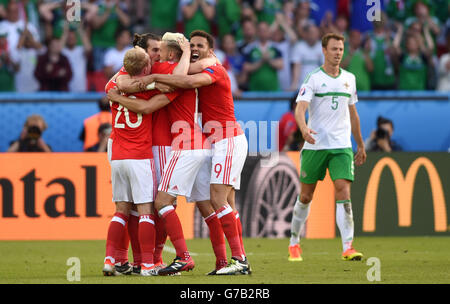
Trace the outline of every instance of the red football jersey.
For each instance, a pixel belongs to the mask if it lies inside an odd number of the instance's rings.
[[[166,108],[169,120],[169,127],[173,129],[172,138],[172,150],[181,150],[202,149],[205,139],[205,137],[201,129],[196,120],[196,104],[197,98],[195,89],[178,89],[171,94],[177,95]],[[163,62],[156,65],[152,66],[152,73],[159,73],[167,74],[171,73],[177,64],[172,62]]]
[[[130,111],[118,103],[114,102],[111,102],[112,119],[114,134],[111,138],[113,138],[111,160],[130,159],[146,159],[153,158],[152,149],[152,114],[140,114]],[[149,92],[141,92],[132,94],[137,98],[150,99]],[[106,86],[106,93],[110,88],[115,86],[115,79],[111,79]]]
[[[167,111],[167,107],[164,107],[153,113],[153,146],[170,146],[172,142],[172,135],[171,133],[169,119]],[[171,74],[176,66],[177,65],[170,62],[157,62],[152,65],[152,74]],[[173,95],[170,93],[165,96],[168,96],[171,101],[174,97],[170,96],[178,96],[178,94]],[[157,90],[152,90],[157,92],[159,93],[161,92]]]
[[[210,138],[214,142],[224,138],[233,137],[244,133],[236,119],[234,112],[234,104],[230,82],[227,72],[223,66],[219,64],[215,64],[203,70],[202,73],[208,74],[211,78],[213,82],[210,85],[202,87],[198,89],[199,99],[199,112],[201,112],[202,118],[203,130]]]

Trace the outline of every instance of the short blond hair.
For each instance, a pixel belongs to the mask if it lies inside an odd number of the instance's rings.
[[[147,58],[145,50],[139,47],[135,47],[135,48],[128,50],[125,55],[123,60],[123,64],[125,69],[130,76],[134,76],[139,75],[148,64],[148,58]]]
[[[335,33],[326,33],[322,38],[322,47],[325,48],[327,47],[328,43],[331,39],[334,39],[340,41],[345,42],[345,37],[342,35]]]

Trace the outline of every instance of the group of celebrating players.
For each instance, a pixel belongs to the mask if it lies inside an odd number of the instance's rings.
[[[111,105],[113,130],[108,143],[108,156],[111,167],[111,181],[116,211],[109,225],[103,271],[106,276],[121,274],[139,274],[143,276],[174,275],[194,269],[195,264],[188,250],[179,218],[176,211],[176,197],[180,195],[195,203],[208,226],[211,243],[216,259],[216,266],[208,275],[251,274],[242,240],[242,225],[234,203],[235,190],[239,190],[241,173],[247,154],[247,140],[234,115],[234,104],[227,72],[214,55],[214,38],[204,31],[193,31],[189,41],[180,33],[166,33],[162,38],[152,34],[135,35],[133,43],[134,47],[125,54],[123,68],[110,79],[105,89]],[[162,260],[162,252],[168,236],[176,250],[176,257],[170,265],[165,265]],[[231,260],[227,261],[225,235],[231,250]],[[128,261],[128,248],[131,241],[133,264]]]

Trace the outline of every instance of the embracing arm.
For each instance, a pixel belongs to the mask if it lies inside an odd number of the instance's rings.
[[[188,89],[193,88],[197,88],[209,85],[213,83],[212,78],[208,75],[204,73],[199,73],[197,74],[184,76],[178,75],[174,75],[154,74],[155,78],[155,81],[179,88]]]
[[[122,95],[116,90],[112,89],[107,93],[109,100],[120,103],[121,105],[134,112],[137,113],[147,114],[152,113],[170,103],[170,101],[165,94],[159,94],[154,96],[149,100],[142,99],[136,98],[132,98]]]
[[[117,77],[116,81],[117,87],[118,87],[120,91],[127,93],[133,93],[140,92],[146,90],[147,90],[146,86],[154,81],[151,74],[147,76],[140,78],[131,78],[130,75],[121,75]]]

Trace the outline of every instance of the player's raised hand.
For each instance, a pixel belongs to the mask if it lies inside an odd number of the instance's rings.
[[[183,52],[189,52],[191,51],[190,47],[190,43],[188,39],[187,39],[183,36],[178,38],[177,37],[177,41],[179,45]]]
[[[354,160],[355,164],[355,165],[359,166],[363,164],[364,164],[365,160],[366,162],[367,155],[365,150],[364,147],[358,147],[355,156]]]
[[[312,134],[317,134],[317,132],[313,130],[308,128],[305,128],[301,130],[302,135],[305,141],[311,144],[315,144],[315,140]]]

